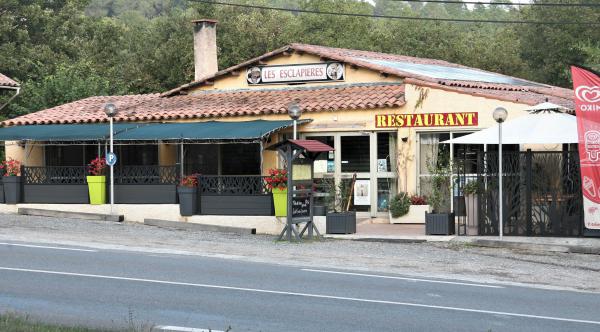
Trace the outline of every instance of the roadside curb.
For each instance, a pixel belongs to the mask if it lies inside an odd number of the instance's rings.
[[[227,233],[232,233],[244,235],[256,235],[256,228],[248,228],[225,226],[203,224],[187,222],[175,221],[164,220],[156,219],[144,219],[144,225],[167,228],[171,228],[175,229],[186,230],[205,231]]]
[[[487,239],[474,239],[472,240],[462,242],[472,245],[483,247],[502,248],[526,250],[569,253],[590,254],[600,255],[600,246],[586,246],[582,245],[535,243],[506,241]]]
[[[102,221],[123,222],[125,216],[121,215],[115,215],[98,213],[76,212],[65,211],[51,210],[28,208],[18,208],[17,214],[22,215],[38,216],[60,218],[65,218],[80,219]]]

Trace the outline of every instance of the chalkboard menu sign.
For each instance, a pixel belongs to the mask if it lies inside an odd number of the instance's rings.
[[[292,198],[292,218],[297,218],[310,217],[310,196],[306,195],[300,195],[302,196],[297,196]]]

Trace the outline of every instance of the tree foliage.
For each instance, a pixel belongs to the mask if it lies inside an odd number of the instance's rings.
[[[218,19],[219,68],[224,68],[293,42],[298,42],[376,51],[440,59],[562,86],[570,86],[568,64],[575,63],[600,68],[600,30],[597,26],[575,25],[521,25],[439,22],[307,14],[213,5],[190,0],[3,0],[0,9],[0,71],[22,83],[24,92],[4,110],[3,116],[15,116],[93,95],[160,92],[190,81],[193,77],[193,41],[191,20],[206,17]],[[550,7],[532,6],[517,7],[429,3],[410,3],[388,0],[363,1],[355,0],[241,0],[236,3],[322,11],[417,17],[512,20],[559,21],[600,21],[600,12],[595,8]],[[588,0],[564,0],[568,2],[588,2]],[[535,0],[539,2],[557,0]]]

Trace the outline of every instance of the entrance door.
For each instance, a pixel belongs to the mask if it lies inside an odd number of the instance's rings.
[[[317,182],[329,180],[335,181],[336,185],[347,184],[346,189],[349,185],[353,175],[357,174],[357,185],[351,199],[353,208],[365,217],[387,216],[388,206],[391,196],[395,195],[397,179],[396,172],[396,157],[397,153],[396,132],[352,132],[348,133],[312,133],[302,135],[308,139],[315,139],[334,147],[335,151],[321,156],[315,163],[315,177]]]

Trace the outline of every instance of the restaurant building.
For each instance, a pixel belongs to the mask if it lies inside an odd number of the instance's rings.
[[[173,167],[175,175],[198,173],[208,176],[256,176],[283,165],[276,153],[265,148],[291,136],[291,122],[287,112],[290,103],[298,103],[303,113],[298,127],[299,137],[319,140],[335,148],[314,163],[314,177],[348,181],[354,174],[367,190],[362,201],[353,204],[363,217],[387,217],[387,203],[392,195],[400,191],[416,194],[428,193],[429,165],[445,152],[451,156],[497,149],[493,146],[441,144],[446,141],[494,125],[492,111],[499,106],[508,109],[508,120],[527,114],[526,108],[547,101],[573,110],[572,90],[552,86],[438,60],[366,51],[293,43],[226,69],[217,69],[216,22],[211,20],[194,21],[195,80],[172,90],[156,94],[91,97],[4,121],[0,139],[6,140],[6,157],[18,159],[29,167],[81,167],[105,151],[108,119],[103,110],[105,104],[111,102],[117,106],[116,153],[119,159],[117,168],[131,167],[129,172],[142,171],[144,167]],[[152,200],[147,203],[177,203],[174,194],[169,190],[170,198],[162,202]],[[140,204],[145,201],[126,199],[124,193],[120,198],[123,202]],[[526,147],[506,146],[506,150],[518,150]],[[556,146],[545,146],[541,149],[561,149]]]

